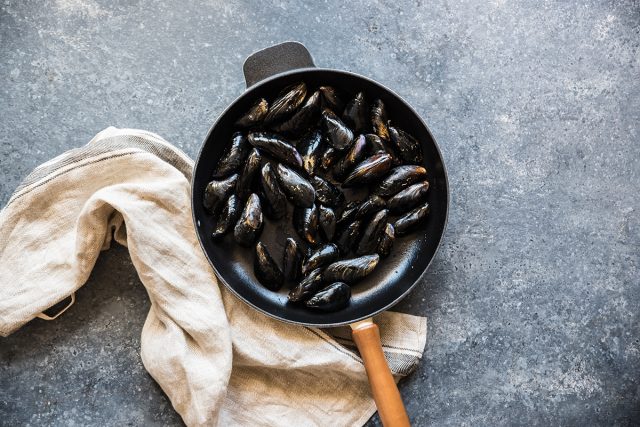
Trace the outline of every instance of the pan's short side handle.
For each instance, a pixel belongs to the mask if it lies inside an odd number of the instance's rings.
[[[410,423],[399,392],[383,352],[380,338],[379,327],[370,319],[368,319],[351,325],[353,338],[363,360],[373,395],[383,427],[409,427]]]
[[[303,68],[316,67],[309,52],[304,45],[298,42],[289,41],[263,49],[250,55],[245,61],[243,65],[243,70],[247,89],[260,81],[277,74],[294,69]]]

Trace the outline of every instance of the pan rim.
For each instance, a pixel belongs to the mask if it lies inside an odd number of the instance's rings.
[[[359,321],[371,318],[393,307],[410,293],[424,277],[441,247],[447,228],[451,201],[448,174],[442,151],[428,126],[414,108],[398,94],[383,84],[365,76],[350,71],[315,67],[307,67],[290,70],[273,75],[249,87],[232,101],[217,118],[209,129],[202,143],[195,162],[191,179],[191,211],[194,228],[200,247],[219,281],[237,298],[251,307],[270,317],[289,324],[315,328],[328,328],[349,325]],[[442,164],[445,189],[447,199],[444,222],[435,250],[429,261],[417,279],[398,297],[383,307],[368,314],[346,321],[322,323],[311,323],[292,320],[272,313],[250,302],[231,286],[221,275],[206,250],[198,230],[198,220],[195,214],[195,207],[194,188],[196,173],[206,144],[213,131],[222,119],[233,107],[238,102],[256,89],[268,84],[273,81],[289,75],[304,74],[310,72],[327,72],[345,75],[361,79],[381,88],[396,98],[410,110],[427,132],[431,139]]]

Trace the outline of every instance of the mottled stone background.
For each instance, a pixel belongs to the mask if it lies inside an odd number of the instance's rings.
[[[390,1],[385,3],[326,1],[295,2],[104,0],[2,1],[0,7],[0,203],[4,205],[22,178],[37,165],[88,140],[106,126],[145,128],[158,133],[194,157],[213,119],[243,90],[242,61],[253,51],[284,40],[305,42],[319,65],[358,72],[383,82],[408,100],[428,122],[443,151],[449,171],[452,196],[450,220],[444,244],[424,281],[397,309],[430,317],[426,355],[419,369],[399,386],[416,426],[577,425],[638,425],[640,421],[640,277],[639,270],[640,236],[640,3],[631,1]],[[122,247],[103,253],[89,282],[77,295],[77,305],[55,323],[36,320],[9,338],[0,339],[0,425],[178,425],[181,421],[139,360],[139,336],[148,306],[146,295]]]

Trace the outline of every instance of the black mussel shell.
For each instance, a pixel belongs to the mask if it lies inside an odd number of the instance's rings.
[[[421,166],[411,165],[404,165],[393,168],[390,172],[378,186],[375,191],[376,194],[382,197],[390,197],[409,186],[409,185],[426,178],[427,172],[425,168]]]
[[[334,244],[326,244],[313,251],[311,254],[304,262],[302,268],[302,272],[304,276],[315,269],[331,263],[336,260],[337,260],[340,254],[338,247]]]
[[[330,146],[325,149],[322,155],[320,165],[321,169],[326,171],[329,170],[339,157],[339,151]]]
[[[261,132],[256,132],[248,134],[248,140],[251,145],[262,150],[278,160],[295,168],[303,168],[303,163],[302,158],[294,146],[280,138],[280,136],[276,134]]]
[[[389,255],[391,251],[395,238],[395,229],[391,223],[387,223],[381,237],[378,245],[377,252],[380,256],[385,257]]]
[[[228,199],[219,217],[212,235],[214,239],[224,236],[237,222],[242,212],[242,203],[239,197],[235,194],[231,194]]]
[[[419,142],[414,137],[400,129],[391,126],[388,128],[389,132],[390,138],[403,162],[411,164],[419,164],[423,162],[423,153]]]
[[[355,168],[343,183],[343,187],[351,187],[360,184],[364,184],[373,182],[385,175],[390,168],[392,163],[392,157],[388,154],[382,153],[378,153],[366,159],[356,166]]]
[[[261,183],[265,200],[264,206],[266,215],[273,219],[281,219],[286,213],[287,206],[286,197],[279,185],[274,171],[273,170],[270,163],[266,163],[261,170]]]
[[[371,196],[359,205],[355,218],[359,219],[367,217],[381,210],[386,207],[386,201],[382,198],[376,195]]]
[[[346,283],[336,282],[324,288],[317,293],[305,303],[306,307],[329,312],[332,311],[336,311],[345,308],[349,302],[351,294],[351,289]]]
[[[323,204],[331,207],[335,207],[345,202],[345,197],[342,191],[330,182],[318,176],[313,176],[311,179],[311,183],[315,190],[316,194],[316,199]]]
[[[252,188],[258,171],[259,171],[262,157],[259,151],[254,148],[251,152],[246,160],[243,171],[236,185],[236,191],[239,196],[244,199],[252,192]]]
[[[363,225],[363,220],[355,220],[346,227],[340,230],[336,239],[335,238],[335,242],[339,249],[342,254],[344,255],[348,254],[351,250],[356,245],[359,240],[360,235]]]
[[[292,169],[278,163],[276,170],[276,175],[281,187],[291,202],[296,206],[307,208],[313,206],[315,199],[315,191],[312,185],[304,178]]]
[[[274,131],[299,135],[308,129],[311,124],[313,124],[317,117],[320,110],[320,92],[316,91],[311,95],[300,109],[288,120],[278,126],[274,127]]]
[[[356,251],[357,255],[371,254],[376,252],[379,242],[388,220],[388,210],[384,209],[376,214],[367,224],[364,230]]]
[[[318,229],[319,219],[318,211],[315,205],[313,205],[309,208],[296,207],[293,212],[293,224],[296,231],[302,239],[311,244],[314,245],[318,243],[317,233]]]
[[[331,241],[335,233],[337,220],[335,212],[329,207],[320,204],[318,208],[319,212],[319,219],[320,229],[324,237],[327,241]]]
[[[254,268],[255,274],[260,283],[270,290],[275,291],[279,290],[282,286],[284,282],[284,276],[278,265],[268,251],[267,247],[261,242],[257,242],[255,249],[255,255]]]
[[[364,135],[361,135],[356,138],[351,147],[345,155],[336,165],[334,169],[334,176],[339,179],[344,179],[355,166],[365,158],[367,145]]]
[[[368,130],[367,119],[368,107],[363,92],[359,92],[346,106],[342,116],[342,119],[344,123],[356,132],[360,132]]]
[[[394,224],[395,233],[399,236],[407,234],[408,232],[427,218],[430,209],[428,203],[424,203],[424,204],[418,207],[399,218],[398,218]]]
[[[235,124],[239,127],[246,128],[259,124],[263,121],[267,114],[269,107],[268,102],[264,99],[259,99],[241,118],[237,120]]]
[[[303,302],[310,298],[323,286],[322,275],[322,268],[317,269],[312,271],[297,285],[288,293],[288,300],[291,302]]]
[[[389,141],[390,137],[389,132],[387,125],[388,120],[386,110],[383,101],[379,99],[376,99],[373,104],[371,110],[371,121],[373,128],[374,133],[378,135],[378,136],[385,141]]]
[[[334,88],[330,86],[320,86],[319,90],[321,94],[322,107],[330,109],[334,111],[343,111],[344,104]]]
[[[234,229],[234,237],[237,243],[243,246],[249,247],[259,236],[262,230],[263,224],[263,216],[259,197],[255,194],[251,194],[246,203],[243,211]]]
[[[388,153],[386,145],[378,135],[369,133],[365,135],[365,137],[367,144],[368,153],[372,155],[378,153]]]
[[[310,175],[313,175],[317,166],[320,162],[322,146],[322,135],[319,129],[311,132],[303,138],[298,145],[298,150],[302,157],[304,170]]]
[[[423,181],[412,185],[399,192],[388,200],[387,203],[389,209],[392,213],[397,214],[405,212],[423,202],[428,193],[429,185],[428,181]]]
[[[213,175],[214,178],[219,178],[227,176],[238,169],[243,163],[250,147],[245,136],[241,132],[237,132],[233,135],[231,144],[219,162],[216,170]]]
[[[349,147],[353,139],[353,133],[331,110],[325,109],[322,113],[323,123],[324,129],[330,143],[336,150],[344,150]]]
[[[295,85],[290,86],[284,89],[272,103],[264,120],[265,123],[268,124],[285,119],[291,115],[303,102],[305,98],[307,90],[304,81]]]
[[[290,281],[296,281],[301,277],[302,267],[303,255],[298,246],[298,243],[292,238],[290,237],[286,240],[283,257],[283,267],[285,280]]]
[[[342,229],[349,224],[354,220],[359,209],[360,205],[357,201],[352,201],[347,203],[342,212],[338,217],[336,226],[341,229]]]
[[[214,180],[208,183],[204,191],[203,204],[206,210],[213,214],[217,213],[218,209],[237,184],[239,180],[239,176],[236,173],[223,180]]]
[[[377,265],[380,258],[376,253],[372,255],[367,255],[356,258],[348,259],[335,262],[329,265],[323,272],[323,280],[326,282],[334,282],[338,281],[350,283],[361,279],[371,273]]]

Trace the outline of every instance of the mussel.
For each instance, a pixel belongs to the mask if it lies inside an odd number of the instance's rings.
[[[279,290],[282,286],[284,282],[284,275],[280,268],[268,251],[267,247],[261,242],[257,242],[255,249],[255,254],[254,269],[257,279],[267,288],[273,291]]]
[[[259,197],[254,193],[249,196],[247,201],[240,217],[234,228],[234,237],[237,243],[243,246],[249,247],[259,236],[262,230],[263,224],[263,216]]]
[[[232,137],[232,141],[230,146],[226,151],[218,163],[218,166],[213,175],[214,178],[220,178],[228,176],[231,173],[237,170],[243,163],[250,147],[245,136],[240,132],[235,132]]]
[[[373,104],[371,110],[371,120],[373,127],[374,132],[382,139],[385,141],[389,141],[390,137],[389,132],[387,125],[388,120],[385,106],[382,100],[376,99]]]
[[[340,254],[338,247],[334,244],[330,243],[331,244],[326,244],[313,251],[309,257],[305,260],[302,267],[302,272],[304,276],[315,269],[331,263],[336,260],[337,260]]]
[[[395,231],[394,227],[391,223],[387,223],[381,237],[378,245],[377,252],[380,256],[385,257],[389,255],[391,251],[395,238]]]
[[[364,218],[372,214],[377,212],[386,207],[386,201],[379,196],[373,195],[360,204],[356,213],[355,216],[356,219]]]
[[[234,174],[221,181],[214,180],[208,183],[204,191],[203,204],[206,210],[213,214],[217,213],[218,209],[236,185],[239,179],[238,174]]]
[[[261,170],[261,183],[265,200],[264,206],[266,215],[273,219],[281,219],[286,213],[287,206],[286,197],[279,185],[275,174],[270,163],[266,163]]]
[[[397,214],[405,212],[421,203],[426,197],[428,193],[429,185],[428,181],[423,181],[412,185],[399,192],[388,200],[387,203],[389,209],[392,213]]]
[[[235,124],[240,127],[245,128],[260,124],[266,116],[269,108],[268,102],[264,99],[259,99],[255,104],[251,106],[247,112],[239,119],[237,120]]]
[[[325,149],[326,150],[322,153],[320,165],[321,169],[326,171],[330,169],[335,163],[339,157],[339,151],[330,146]]]
[[[301,277],[303,256],[301,251],[298,246],[298,244],[293,238],[289,237],[285,243],[283,258],[283,270],[286,281],[296,281]]]
[[[367,117],[368,107],[363,92],[359,92],[346,106],[342,116],[342,119],[344,123],[356,132],[361,132],[366,130],[367,126]]]
[[[330,86],[320,86],[319,90],[322,96],[321,100],[322,102],[322,107],[330,109],[334,111],[342,111],[344,106],[343,101],[342,101],[334,88]]]
[[[355,220],[347,226],[339,231],[337,238],[334,240],[340,251],[344,255],[348,254],[357,243],[359,239],[363,224],[362,220]]]
[[[356,251],[356,255],[362,255],[374,253],[376,252],[379,242],[388,220],[388,210],[384,209],[378,212],[367,224],[364,230]]]
[[[380,258],[376,253],[372,255],[367,255],[356,258],[348,259],[335,262],[329,265],[324,271],[322,277],[325,282],[335,282],[337,281],[351,283],[360,279],[361,279],[371,273],[377,265]]]
[[[366,184],[377,180],[386,174],[391,166],[392,158],[389,154],[383,153],[378,153],[366,159],[356,166],[355,168],[343,183],[343,187],[351,187],[357,184]]]
[[[351,290],[349,286],[344,283],[339,282],[329,285],[318,292],[305,303],[306,307],[329,312],[330,311],[336,311],[345,308],[349,303],[351,295]]]
[[[353,133],[331,110],[325,109],[322,113],[323,125],[330,144],[337,150],[344,150],[349,147],[353,139]]]
[[[276,175],[279,182],[286,195],[293,204],[297,206],[307,208],[313,206],[315,199],[315,191],[313,186],[305,179],[295,171],[279,163],[276,169]]]
[[[219,217],[212,235],[213,239],[221,237],[227,233],[237,222],[242,212],[242,206],[240,198],[236,194],[231,194],[228,198],[226,203]]]
[[[319,217],[319,221],[320,229],[324,238],[328,241],[332,240],[335,233],[336,227],[336,223],[337,219],[334,211],[329,207],[322,205],[318,205]]]
[[[293,214],[293,225],[300,237],[310,244],[314,245],[318,243],[317,233],[319,220],[317,207],[313,205],[309,208],[295,207]]]
[[[359,209],[360,205],[357,201],[352,201],[347,203],[344,209],[337,219],[337,227],[341,229],[345,227],[349,224],[354,220]]]
[[[323,286],[322,275],[322,269],[318,268],[310,272],[307,276],[302,279],[302,281],[291,290],[288,295],[288,300],[291,302],[303,302],[310,298]]]
[[[367,144],[364,135],[359,135],[354,141],[347,153],[336,165],[334,169],[334,176],[339,179],[344,179],[353,168],[357,164],[362,161],[365,156]]]
[[[371,155],[379,153],[388,153],[390,154],[388,150],[386,145],[378,135],[369,133],[365,135],[365,139],[367,144],[367,152]]]
[[[390,126],[388,129],[390,138],[401,158],[405,163],[416,164],[421,164],[423,161],[423,153],[419,142],[411,135],[401,129]]]
[[[253,184],[255,180],[256,175],[259,170],[262,159],[260,152],[254,148],[251,152],[246,160],[243,171],[236,185],[236,191],[239,196],[244,199],[251,193]]]
[[[424,204],[420,206],[409,212],[403,216],[397,219],[394,224],[395,233],[399,236],[407,234],[410,230],[419,224],[427,218],[430,209],[428,203],[424,203]]]
[[[313,122],[319,112],[320,106],[320,92],[317,91],[312,94],[297,112],[290,118],[273,129],[277,132],[281,132],[293,134],[300,134],[306,130]]]
[[[251,145],[264,151],[279,161],[296,168],[303,168],[303,163],[302,158],[294,146],[283,140],[276,134],[261,132],[253,132],[248,135],[248,140]]]
[[[393,168],[390,172],[378,186],[375,191],[376,194],[382,197],[391,197],[411,184],[426,178],[427,172],[425,168],[421,166],[411,165],[404,165]]]
[[[301,105],[305,98],[307,92],[305,83],[303,82],[285,88],[272,103],[265,117],[264,122],[268,124],[287,118],[290,115]]]
[[[298,145],[298,150],[302,157],[304,170],[310,175],[313,175],[317,166],[320,162],[322,143],[322,135],[319,130],[315,130],[305,136]]]
[[[313,176],[311,179],[311,184],[315,190],[316,198],[320,203],[331,207],[335,207],[345,202],[345,198],[343,192],[337,187],[330,182],[318,176]]]

